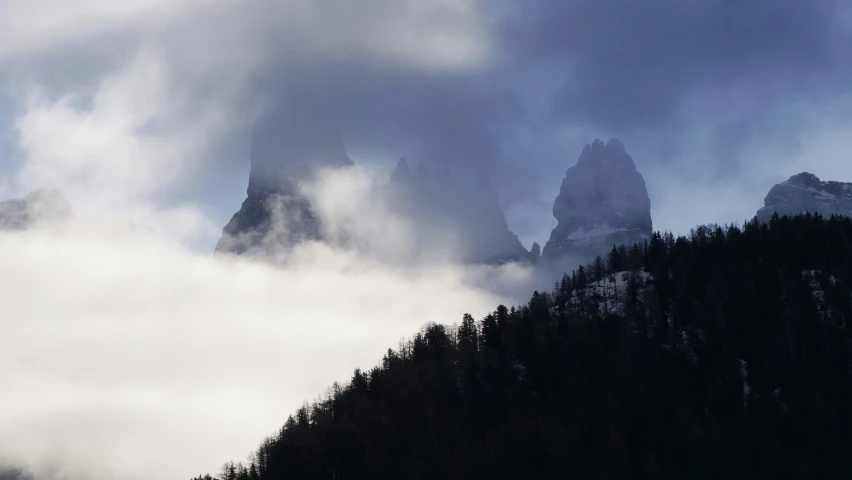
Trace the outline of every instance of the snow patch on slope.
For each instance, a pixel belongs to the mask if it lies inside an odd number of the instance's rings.
[[[819,279],[822,272],[818,270],[802,271],[802,276],[807,280],[812,292],[816,308],[821,318],[830,320],[836,322],[835,325],[839,324],[837,329],[844,330],[847,325],[847,319],[843,313],[835,308],[826,307],[825,297],[826,293],[825,289],[828,287],[835,288],[838,281],[834,276],[828,276],[827,281],[828,285],[821,283]],[[852,302],[852,297],[849,301]]]
[[[595,226],[588,230],[582,227],[568,235],[567,240],[575,241],[588,240],[613,233],[622,232],[627,232],[626,228],[611,227],[606,221],[603,224]]]
[[[581,295],[585,298],[590,298],[595,300],[599,312],[605,315],[609,314],[622,315],[626,314],[625,308],[628,291],[628,285],[631,275],[635,275],[638,286],[638,296],[642,296],[646,285],[653,278],[649,272],[641,271],[631,273],[630,271],[622,271],[605,276],[600,280],[590,283],[584,288],[574,292],[570,301],[575,305],[579,305],[581,301]]]
[[[814,175],[804,172],[776,185],[770,189],[764,200],[764,207],[757,211],[757,217],[762,221],[768,221],[775,212],[782,216],[787,215],[796,215],[806,213],[818,213],[824,216],[837,215],[852,216],[852,184],[833,181],[824,182]]]
[[[818,270],[811,270],[802,272],[803,277],[807,280],[812,290],[812,294],[818,311],[824,319],[829,313],[826,308],[825,303],[825,291],[823,286],[818,279],[818,276],[822,273]],[[834,276],[830,276],[829,281],[832,286],[836,284],[836,280]]]

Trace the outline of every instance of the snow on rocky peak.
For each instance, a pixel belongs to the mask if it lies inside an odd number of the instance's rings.
[[[768,221],[775,212],[782,216],[786,215],[791,216],[808,212],[813,213],[818,213],[824,216],[837,215],[852,216],[852,183],[847,183],[831,181],[822,181],[813,174],[805,172],[792,176],[787,180],[772,187],[764,200],[764,207],[757,211],[757,218],[762,221]]]

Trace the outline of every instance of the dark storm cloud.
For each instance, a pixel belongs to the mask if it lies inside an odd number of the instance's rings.
[[[806,87],[840,88],[845,81],[835,75],[848,73],[849,59],[845,48],[850,37],[841,17],[842,3],[829,0],[651,0],[645,1],[543,0],[511,27],[521,40],[514,40],[519,56],[562,64],[567,72],[564,86],[555,96],[555,109],[562,117],[615,129],[664,125],[677,115],[685,96],[700,93],[701,89],[725,87],[745,90],[772,98]],[[818,88],[812,95],[825,94]]]
[[[463,74],[410,75],[405,72],[390,74],[378,71],[360,71],[360,76],[338,75],[348,67],[330,67],[322,73],[311,72],[304,81],[294,81],[292,75],[283,86],[287,107],[299,110],[299,116],[332,117],[354,145],[382,145],[399,153],[421,156],[423,160],[444,164],[464,163],[467,159],[486,158],[497,159],[500,153],[498,146],[503,129],[522,118],[524,113],[516,93],[505,85],[486,82],[476,82]]]
[[[659,138],[659,152],[669,151],[675,160],[684,154],[680,138],[686,128],[705,128],[717,175],[735,173],[743,148],[757,141],[788,138],[808,119],[779,114],[779,105],[792,101],[810,104],[831,101],[852,79],[846,47],[851,37],[841,18],[843,3],[820,0],[645,0],[540,0],[509,8],[496,2],[482,2],[483,9],[497,19],[492,23],[493,61],[476,71],[425,73],[362,59],[352,62],[329,61],[320,65],[306,59],[290,60],[285,81],[279,83],[288,96],[300,99],[300,115],[327,115],[337,119],[350,147],[378,150],[390,157],[403,156],[458,168],[485,168],[493,173],[505,199],[529,198],[540,185],[541,177],[561,174],[582,148],[582,143],[566,152],[553,141],[559,126],[579,126],[604,136],[641,136]],[[544,96],[550,103],[541,113],[528,108],[524,100],[529,94]],[[520,143],[518,133],[533,127],[542,138],[531,146]],[[550,77],[551,90],[534,82],[541,77]],[[728,111],[717,106],[730,103]],[[279,81],[273,72],[270,83]]]
[[[489,170],[496,183],[523,190],[535,183],[534,177],[515,156],[514,135],[529,118],[518,93],[508,78],[482,76],[481,72],[439,72],[431,73],[380,64],[361,63],[337,62],[287,69],[280,83],[276,84],[277,74],[268,74],[264,90],[273,92],[277,86],[284,107],[292,110],[296,117],[316,120],[331,119],[337,126],[350,152],[372,152],[393,160],[403,155],[415,164],[422,161],[432,168],[449,168],[454,174],[462,175],[481,169]]]
[[[241,76],[252,78],[227,106],[229,119],[251,118],[257,105],[271,108],[282,95],[296,118],[321,117],[335,122],[355,162],[377,158],[391,163],[400,156],[449,168],[454,172],[485,170],[490,173],[511,216],[523,215],[533,231],[552,221],[549,210],[565,170],[575,162],[584,144],[595,138],[621,137],[652,189],[662,189],[660,175],[663,165],[675,177],[713,181],[742,173],[745,162],[775,162],[746,156],[749,151],[769,145],[783,152],[795,151],[800,135],[813,127],[813,118],[845,92],[852,78],[847,2],[820,0],[536,0],[528,2],[480,0],[467,15],[444,15],[450,2],[438,2],[418,34],[423,16],[418,3],[375,0],[357,6],[341,0],[277,2],[261,0],[210,21],[191,22],[176,12],[154,36],[171,68],[170,86],[187,114],[168,117],[162,128],[188,124],[220,96],[219,79],[226,84]],[[215,150],[202,173],[186,179],[185,198],[207,190],[224,212],[233,209],[244,189],[248,157],[247,133],[239,130],[236,141]],[[46,85],[79,77],[82,84],[124,58],[122,42],[112,41],[98,49],[85,48],[92,60],[53,62]],[[463,54],[443,63],[428,59],[457,51],[457,44],[442,42],[467,29],[474,53],[481,39],[485,57]],[[249,120],[233,122],[232,131],[244,129]],[[401,56],[393,44],[401,43],[409,54]],[[221,193],[232,182],[234,192]],[[127,34],[131,46],[138,36]]]

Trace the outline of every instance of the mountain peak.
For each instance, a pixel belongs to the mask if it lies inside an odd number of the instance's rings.
[[[473,189],[466,183],[458,182],[447,167],[441,168],[434,176],[429,173],[423,163],[419,163],[416,181],[400,182],[410,174],[407,163],[402,158],[391,176],[391,185],[385,190],[388,195],[389,205],[399,213],[408,218],[418,233],[417,248],[430,249],[435,241],[430,236],[441,237],[449,234],[453,238],[452,255],[465,262],[484,263],[501,263],[527,259],[528,253],[515,235],[510,231],[500,204],[498,192],[485,171],[477,172],[473,179]]]
[[[412,177],[409,165],[405,158],[401,157],[398,162],[397,165],[391,174],[391,183],[408,182]]]
[[[815,175],[808,172],[804,172],[791,176],[787,181],[788,183],[805,186],[818,188],[822,186],[822,181]]]
[[[614,167],[619,168],[635,169],[635,164],[632,158],[626,151],[624,146],[618,139],[614,138],[605,143],[601,140],[596,138],[592,143],[585,146],[578,160],[578,164],[587,164],[594,165],[598,168]]]
[[[585,146],[576,164],[568,169],[553,207],[553,214],[558,222],[541,254],[548,258],[572,257],[584,261],[607,253],[613,245],[633,243],[650,237],[652,230],[650,210],[650,201],[644,179],[636,169],[633,160],[619,140],[613,138],[606,144],[598,138]]]
[[[329,119],[318,116],[295,116],[294,111],[287,102],[283,101],[257,120],[252,131],[250,150],[250,159],[251,167],[248,190],[248,196],[281,193],[296,195],[299,182],[311,179],[320,169],[329,168],[348,167],[354,165],[347,155],[345,147],[335,126]]]
[[[616,153],[625,154],[626,152],[625,147],[621,141],[616,138],[611,138],[607,143],[606,148],[611,151]]]
[[[429,175],[429,171],[424,162],[420,161],[418,164],[417,170],[416,175],[417,173],[418,178],[427,178]]]
[[[816,175],[807,172],[803,172],[792,176],[787,180],[772,187],[764,199],[764,205],[756,214],[759,220],[768,221],[774,213],[791,216],[808,212],[813,213],[818,213],[825,216],[835,215],[852,216],[852,183],[847,183],[830,181],[826,182],[820,180]]]
[[[306,240],[318,240],[323,235],[319,219],[310,201],[302,195],[299,188],[300,182],[309,181],[322,169],[351,167],[353,164],[336,129],[327,119],[295,117],[286,103],[282,103],[259,119],[252,132],[250,159],[251,166],[247,196],[240,209],[223,229],[223,235],[216,247],[216,253],[244,254],[249,252],[267,255]]]

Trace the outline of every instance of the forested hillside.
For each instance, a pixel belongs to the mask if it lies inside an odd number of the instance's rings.
[[[388,350],[380,365],[367,372],[356,370],[347,385],[334,385],[322,399],[295,412],[276,435],[263,441],[249,464],[228,464],[220,474],[227,479],[521,479],[536,478],[625,479],[852,478],[852,347],[849,323],[852,317],[852,220],[807,215],[736,226],[697,228],[689,238],[656,233],[649,243],[614,249],[608,257],[565,276],[550,293],[535,292],[527,305],[510,308],[501,306],[480,321],[465,314],[459,326],[429,325],[396,350]]]

